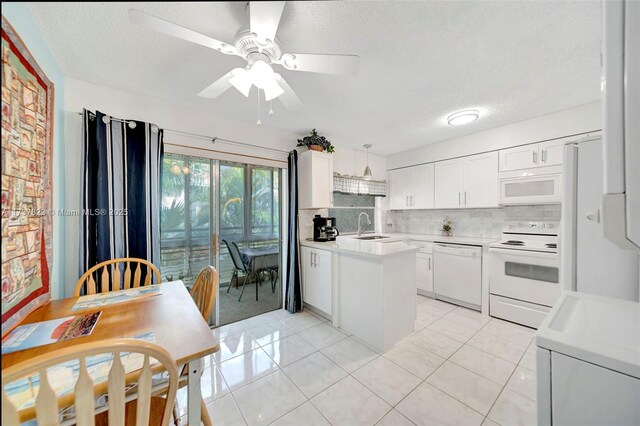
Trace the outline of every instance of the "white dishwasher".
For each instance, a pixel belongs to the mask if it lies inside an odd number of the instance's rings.
[[[434,254],[434,291],[436,298],[477,310],[481,309],[482,256],[482,247],[453,244],[436,243],[433,250]]]

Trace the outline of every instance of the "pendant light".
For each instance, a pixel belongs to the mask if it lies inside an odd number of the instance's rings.
[[[364,172],[363,179],[366,180],[371,180],[372,178],[372,172],[369,166],[368,161],[368,155],[369,149],[373,145],[369,144],[366,144],[362,146],[367,150],[366,153],[367,164],[365,169]]]

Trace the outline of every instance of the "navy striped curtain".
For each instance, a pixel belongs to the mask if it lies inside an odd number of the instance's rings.
[[[160,175],[163,150],[163,131],[153,124],[130,120],[124,121],[113,119],[98,111],[95,114],[85,109],[83,113],[82,175],[82,219],[80,235],[80,274],[102,261],[116,258],[129,257],[146,259],[158,266],[160,261]]]
[[[288,245],[287,268],[285,308],[290,312],[295,313],[303,310],[303,299],[301,281],[299,249],[299,230],[298,207],[298,163],[297,150],[292,150],[288,156],[288,195],[289,199],[288,220]]]

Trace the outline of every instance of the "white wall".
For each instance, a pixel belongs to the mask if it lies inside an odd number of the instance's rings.
[[[582,133],[601,129],[602,123],[600,102],[596,101],[573,108],[496,128],[466,136],[435,143],[419,148],[387,156],[386,165],[388,170],[403,167],[494,150]]]

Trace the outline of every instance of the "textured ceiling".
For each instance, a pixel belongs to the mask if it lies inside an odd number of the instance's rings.
[[[285,52],[359,54],[362,60],[356,76],[344,77],[290,71],[277,67],[305,104],[301,110],[290,112],[274,101],[275,116],[262,118],[263,124],[303,135],[314,126],[336,144],[359,148],[365,143],[373,144],[372,153],[388,154],[464,135],[583,104],[599,98],[600,6],[599,1],[462,1],[390,2],[291,2],[286,5],[277,36]],[[247,125],[255,125],[257,110],[255,87],[248,100],[233,88],[215,100],[196,97],[198,92],[231,69],[246,64],[240,57],[224,55],[212,50],[135,26],[128,20],[127,9],[135,7],[230,43],[238,29],[249,27],[244,2],[218,3],[32,3],[28,5],[66,76],[94,83],[163,98],[223,116],[246,120]],[[451,112],[470,107],[482,109],[482,118],[468,126],[450,127],[443,120]]]

